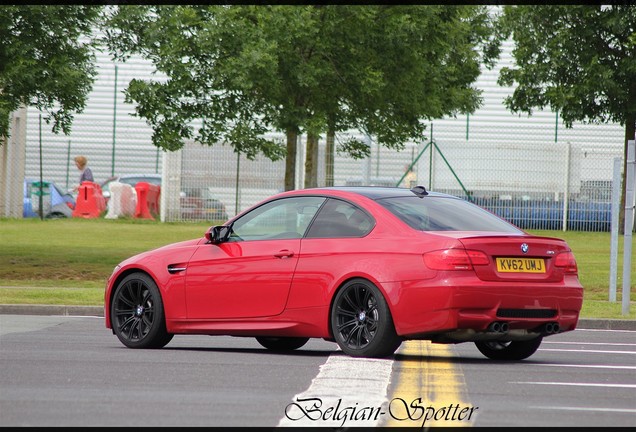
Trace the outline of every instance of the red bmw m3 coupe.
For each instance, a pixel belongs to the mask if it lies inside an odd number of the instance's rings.
[[[222,225],[212,227],[200,238],[183,241],[133,256],[116,266],[105,289],[105,325],[129,348],[161,348],[177,334],[252,336],[265,348],[280,351],[299,349],[312,337],[335,342],[345,354],[358,357],[391,357],[405,339],[423,339],[438,343],[473,342],[486,357],[499,360],[522,360],[532,355],[547,336],[576,329],[583,298],[576,260],[568,244],[559,238],[533,236],[488,211],[456,196],[426,191],[423,186],[408,188],[359,186],[304,189],[279,193],[240,213]]]

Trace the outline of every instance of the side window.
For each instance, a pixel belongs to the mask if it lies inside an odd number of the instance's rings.
[[[325,199],[321,197],[292,197],[272,201],[256,208],[239,218],[233,224],[229,241],[261,240],[292,238],[302,238],[309,224]]]
[[[326,238],[349,237],[361,237],[369,233],[374,226],[374,220],[365,212],[359,208],[347,202],[335,199],[329,199],[325,204],[316,217],[307,234],[307,238]]]

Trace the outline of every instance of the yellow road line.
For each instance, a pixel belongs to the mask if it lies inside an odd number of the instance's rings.
[[[433,344],[428,341],[405,341],[396,355],[392,374],[398,378],[393,392],[389,397],[389,415],[383,426],[394,427],[430,427],[434,426],[461,427],[471,426],[475,419],[478,407],[473,407],[468,401],[462,369],[452,363],[453,354],[449,345]]]

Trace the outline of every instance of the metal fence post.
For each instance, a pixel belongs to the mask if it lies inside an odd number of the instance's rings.
[[[66,186],[65,184],[66,189],[69,189],[69,178],[70,174],[71,156],[71,140],[68,140],[68,145],[66,169]]]
[[[611,225],[610,264],[609,299],[610,302],[616,302],[617,275],[618,249],[619,216],[620,196],[621,189],[622,159],[618,157],[614,159],[612,186],[611,211]]]
[[[365,134],[365,142],[369,149],[369,156],[364,159],[364,165],[363,180],[364,184],[369,184],[370,180],[372,167],[371,164],[371,160],[372,156],[371,152],[372,144],[373,143],[372,138],[369,134]]]
[[[240,158],[241,152],[237,151],[236,169],[235,186],[235,209],[234,213],[235,215],[239,213],[240,211],[240,201],[239,194],[240,190],[239,186],[240,180]]]
[[[112,157],[111,172],[111,176],[115,176],[115,156],[116,134],[116,126],[117,104],[117,87],[118,71],[118,67],[119,66],[115,65],[114,88],[113,118],[112,139]]]
[[[43,167],[42,144],[42,116],[40,113],[39,118],[39,180],[40,188],[38,196],[39,203],[38,210],[39,216],[42,221],[44,219],[43,208],[43,192],[42,188],[44,183],[43,180]]]
[[[636,140],[629,140],[626,165],[625,204],[624,246],[623,273],[622,308],[623,315],[629,315],[630,303],[631,263],[632,241],[632,233],[634,225],[634,208],[635,204],[634,197],[634,189],[636,165]]]
[[[567,141],[566,146],[565,163],[566,167],[565,180],[565,185],[563,197],[563,225],[562,229],[564,232],[567,231],[568,216],[568,211],[570,184],[570,160],[571,156],[570,145],[571,147],[570,141]]]

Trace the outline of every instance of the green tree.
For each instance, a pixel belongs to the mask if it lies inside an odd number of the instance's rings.
[[[478,49],[487,47],[490,35],[489,17],[483,7],[399,6],[124,6],[118,7],[105,28],[108,43],[115,58],[124,59],[134,53],[151,60],[168,79],[148,81],[133,80],[126,91],[127,101],[136,103],[136,112],[153,127],[153,144],[168,150],[180,149],[187,138],[205,144],[227,143],[251,159],[261,152],[271,159],[287,156],[285,189],[293,189],[297,140],[300,134],[307,133],[309,145],[305,167],[308,174],[307,185],[314,185],[316,176],[314,156],[319,135],[327,132],[331,148],[335,132],[356,128],[373,135],[384,145],[398,149],[408,140],[422,139],[426,120],[460,112],[472,112],[481,102],[479,91],[470,86],[477,78],[483,57]],[[368,155],[368,145],[354,141],[340,144],[339,150],[358,157]],[[285,132],[286,145],[262,138],[265,132],[272,129]]]
[[[66,134],[70,133],[74,113],[82,112],[96,75],[91,34],[100,16],[101,7],[68,5],[54,6],[29,5],[25,6],[0,6],[0,137],[8,137],[10,115],[21,106],[34,106],[47,114],[45,118],[48,124],[52,122],[52,129],[56,134],[61,130]]]
[[[135,103],[136,115],[145,119],[153,129],[152,142],[158,147],[171,151],[183,148],[184,140],[191,139],[204,145],[213,145],[219,142],[231,144],[236,151],[251,159],[261,152],[274,161],[284,156],[285,148],[278,143],[262,137],[271,124],[272,107],[261,103],[266,99],[257,93],[262,90],[252,84],[258,79],[273,81],[276,66],[275,45],[265,33],[267,29],[254,29],[253,23],[259,20],[258,15],[263,12],[251,7],[252,13],[239,14],[240,8],[226,6],[120,6],[104,24],[105,41],[115,58],[124,61],[135,53],[152,61],[158,71],[168,79],[147,80],[133,79],[125,91],[127,102]]]
[[[480,72],[481,63],[491,68],[497,52],[493,51],[491,18],[486,7],[458,6],[340,6],[318,10],[323,16],[320,37],[323,41],[320,58],[328,58],[321,81],[323,85],[312,99],[315,112],[319,112],[325,120],[327,136],[327,169],[333,166],[333,144],[336,132],[355,128],[375,138],[381,145],[398,150],[402,149],[405,142],[421,140],[429,120],[474,111],[481,103],[480,91],[472,87]],[[368,157],[370,149],[367,142],[352,139],[340,143],[337,150],[355,158]],[[329,170],[325,178],[330,181],[332,174]]]
[[[512,95],[505,99],[506,106],[513,112],[524,112],[531,115],[535,108],[541,109],[547,106],[558,113],[567,127],[571,127],[573,122],[616,122],[625,127],[625,140],[624,169],[627,161],[627,141],[635,138],[636,118],[636,7],[623,5],[605,6],[505,6],[500,21],[501,39],[512,37],[515,43],[513,54],[517,66],[502,68],[499,79],[499,85],[516,86]],[[623,227],[625,202],[625,191],[623,187],[620,210],[621,231]]]

